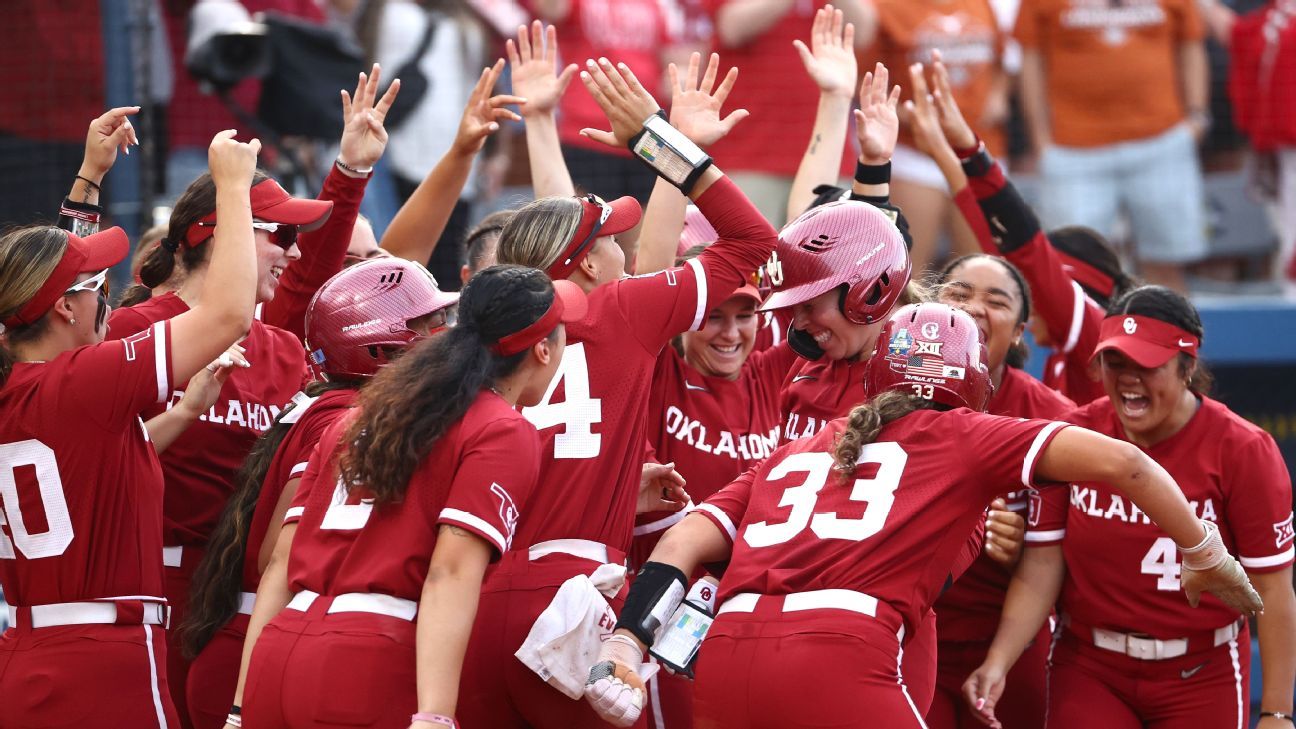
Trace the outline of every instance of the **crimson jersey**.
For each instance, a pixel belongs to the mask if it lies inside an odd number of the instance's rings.
[[[267,470],[255,508],[246,543],[243,573],[243,591],[255,592],[259,584],[260,572],[258,565],[260,552],[276,507],[288,482],[303,476],[315,447],[327,429],[351,408],[358,394],[358,390],[349,387],[325,391],[311,401],[298,406],[290,415],[295,419],[276,451]],[[285,514],[285,522],[297,520],[303,510],[299,507]]]
[[[781,384],[797,357],[786,343],[749,356],[736,380],[703,375],[688,365],[672,346],[663,350],[654,373],[649,409],[648,439],[658,462],[675,464],[675,469],[686,479],[689,495],[698,503],[771,454],[779,443],[780,419],[778,393]],[[639,514],[634,536],[663,530],[669,523],[661,523],[668,513]]]
[[[241,343],[251,368],[236,368],[225,382],[215,405],[179,436],[161,456],[166,483],[164,503],[164,545],[203,546],[235,486],[234,477],[254,443],[309,378],[302,343],[292,334],[254,320],[248,335]],[[123,338],[148,327],[153,322],[173,318],[190,308],[175,293],[167,293],[131,307],[114,310],[109,320],[109,338]],[[188,383],[176,383],[167,403],[153,406],[142,415],[146,419],[163,411],[179,400]]]
[[[162,596],[161,534],[163,486],[161,467],[139,413],[168,399],[172,386],[169,322],[159,322],[131,337],[67,351],[48,362],[19,362],[0,390],[0,585],[9,604],[25,606],[129,596]]]
[[[800,360],[791,368],[781,390],[781,410],[785,417],[781,435],[784,443],[815,435],[830,421],[848,415],[852,408],[867,401],[868,397],[863,382],[867,360],[855,361],[821,359],[816,361]]]
[[[599,542],[624,552],[630,545],[643,456],[652,375],[661,351],[676,334],[702,326],[709,311],[725,301],[771,254],[777,234],[731,180],[722,177],[697,199],[697,206],[716,227],[719,240],[684,266],[642,276],[625,278],[599,287],[589,294],[587,317],[566,327],[568,342],[561,363],[541,403],[521,411],[542,433],[541,482],[517,537],[520,547],[558,538],[577,538]]]
[[[959,641],[986,640],[995,634],[1012,571],[981,553],[966,572],[941,595],[934,606],[938,615],[938,632],[940,640]],[[1074,403],[1019,369],[1006,366],[1002,381],[992,397],[987,412],[993,415],[1054,420],[1075,409]],[[1014,488],[1021,480],[1016,478],[1013,489],[1004,494],[1009,511],[1027,512],[1030,490]],[[1054,485],[1044,488],[1065,494],[1065,487]]]
[[[510,549],[519,516],[537,480],[540,446],[536,430],[501,397],[484,389],[461,419],[448,428],[417,467],[400,502],[376,507],[361,488],[348,493],[340,482],[335,465],[341,439],[351,419],[342,417],[325,432],[302,480],[311,493],[294,538],[287,570],[292,591],[310,590],[321,594],[378,593],[417,601],[420,597],[440,524],[449,524],[468,530],[489,543],[497,556]]]
[[[1037,456],[1065,423],[991,416],[965,409],[943,412],[920,410],[884,426],[875,442],[863,447],[851,485],[834,472],[832,451],[837,438],[846,428],[846,418],[834,420],[817,435],[781,446],[771,457],[700,505],[697,510],[712,520],[733,542],[732,556],[720,586],[720,602],[742,592],[775,595],[822,589],[849,589],[869,594],[902,613],[910,631],[922,622],[991,498],[1015,487],[1031,487]]]
[[[1181,568],[1176,544],[1135,505],[1105,483],[1070,484],[1069,499],[1045,492],[1041,511],[1032,512],[1037,537],[1029,542],[1033,547],[1061,543],[1067,567],[1060,605],[1063,611],[1078,620],[1097,627],[1167,639],[1221,627],[1235,621],[1239,614],[1211,595],[1203,595],[1199,609],[1190,607],[1182,594],[1179,576]],[[1291,478],[1272,437],[1210,398],[1202,398],[1197,412],[1178,433],[1144,451],[1174,477],[1198,517],[1215,522],[1227,547],[1250,573],[1280,570],[1294,563]],[[1123,441],[1124,431],[1109,399],[1103,398],[1066,415],[1068,421]]]

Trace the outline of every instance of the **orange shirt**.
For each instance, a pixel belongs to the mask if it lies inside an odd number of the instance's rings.
[[[1001,124],[990,126],[980,123],[997,74],[1000,73],[1003,44],[997,21],[987,0],[877,0],[879,27],[877,41],[861,58],[860,73],[872,70],[876,61],[881,60],[891,72],[891,83],[901,85],[903,99],[912,98],[907,67],[916,61],[930,66],[932,49],[939,49],[950,74],[952,87],[961,110],[994,155],[1004,152],[1004,136]],[[908,128],[901,128],[899,142],[911,146],[915,144]]]
[[[1015,33],[1023,48],[1039,50],[1044,59],[1053,142],[1063,146],[1090,147],[1147,138],[1166,131],[1186,117],[1180,91],[1178,56],[1180,44],[1203,38],[1203,29],[1193,0],[1125,0],[1119,4],[1103,0],[1022,0]]]

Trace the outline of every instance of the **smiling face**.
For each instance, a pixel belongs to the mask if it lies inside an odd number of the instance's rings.
[[[1188,377],[1178,355],[1156,368],[1144,368],[1121,352],[1110,349],[1102,352],[1099,358],[1102,383],[1126,432],[1132,441],[1140,445],[1151,445],[1171,436],[1186,424],[1196,410],[1196,398],[1188,387]]]
[[[876,346],[878,336],[885,323],[885,319],[865,326],[847,320],[841,310],[841,289],[837,288],[824,293],[810,300],[791,307],[794,314],[793,327],[809,334],[823,351],[826,358],[833,360],[852,360],[871,355]]]
[[[753,349],[759,324],[754,300],[746,296],[734,296],[710,311],[702,329],[683,334],[684,356],[689,365],[705,375],[737,380],[743,365]]]
[[[286,250],[271,241],[271,233],[256,229],[255,236],[258,267],[257,302],[262,303],[272,300],[278,285],[278,280],[290,262],[300,259],[300,251],[295,243]]]
[[[958,308],[969,314],[976,323],[982,340],[987,345],[988,365],[996,384],[1001,378],[1005,359],[1010,348],[1020,339],[1025,326],[1021,321],[1023,297],[1017,283],[1007,269],[994,259],[978,256],[962,262],[949,272],[938,294],[938,301]]]

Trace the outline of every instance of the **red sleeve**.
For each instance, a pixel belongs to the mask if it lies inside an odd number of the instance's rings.
[[[510,549],[515,534],[521,508],[525,505],[538,478],[541,446],[538,433],[532,425],[520,417],[491,421],[485,428],[472,436],[472,442],[465,448],[451,484],[448,497],[437,518],[437,524],[450,524],[469,530],[489,543],[499,556]],[[429,496],[438,492],[435,483],[429,483],[422,491]],[[422,469],[416,476],[440,479],[444,474],[428,473]]]
[[[976,526],[965,542],[963,551],[958,555],[951,569],[950,576],[953,581],[957,581],[979,557],[985,544],[986,530],[986,514],[976,522]]]
[[[994,255],[999,255],[998,249],[995,245],[984,214],[981,209],[970,185],[961,190],[953,196],[953,200],[958,210],[973,232],[983,253]]]
[[[732,544],[736,538],[737,528],[742,522],[751,495],[751,491],[759,465],[747,471],[692,510],[705,516],[714,523]]]
[[[163,320],[121,340],[112,340],[74,350],[70,355],[61,379],[59,395],[69,404],[67,412],[86,413],[104,427],[116,430],[135,424],[141,412],[148,407],[169,401],[174,385],[171,355],[170,322]]]
[[[1025,543],[1026,547],[1048,546],[1060,544],[1065,536],[1067,514],[1069,506],[1069,485],[1051,485],[1036,489],[1032,489],[1029,494],[1029,512]]]
[[[615,295],[623,318],[633,324],[632,331],[647,351],[655,354],[675,336],[683,332],[700,328],[710,310],[726,300],[769,258],[777,242],[777,233],[729,177],[721,177],[695,202],[705,217],[716,229],[718,240],[684,266],[618,281]]]
[[[1042,236],[1005,256],[1022,271],[1032,291],[1034,308],[1044,321],[1051,339],[1058,344],[1058,350],[1067,356],[1068,365],[1083,373],[1097,344],[1101,323],[1105,316],[1104,310],[1085,293],[1078,283],[1071,279],[1055,249]]]
[[[319,464],[323,459],[318,442],[310,451],[308,462],[301,473],[301,479],[289,507],[285,512],[283,522],[285,524],[297,523],[301,519],[315,484],[320,478],[320,468]]]
[[[109,317],[109,325],[106,339],[111,340],[122,339],[145,329],[153,322],[146,316],[138,312],[132,307],[121,307],[113,310]]]
[[[1252,572],[1269,572],[1292,566],[1296,550],[1293,543],[1292,480],[1273,438],[1266,433],[1255,433],[1247,444],[1235,450],[1230,449],[1227,474],[1229,489],[1222,516],[1235,544],[1230,545],[1244,568]]]
[[[274,297],[263,306],[261,319],[265,323],[290,331],[300,339],[304,339],[304,322],[306,310],[315,293],[328,279],[341,270],[359,209],[367,183],[367,179],[349,177],[338,170],[335,164],[324,183],[318,199],[332,201],[334,205],[328,219],[319,229],[300,234],[298,243],[302,258],[291,263],[282,274]]]
[[[1035,469],[1040,455],[1058,432],[1070,425],[1063,422],[987,415],[962,410],[960,416],[968,421],[959,429],[965,439],[962,445],[964,452],[978,454],[978,482],[984,490],[984,503],[988,503],[995,497],[1021,487],[1030,488],[1035,485]]]

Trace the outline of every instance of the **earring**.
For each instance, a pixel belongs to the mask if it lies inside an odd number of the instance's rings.
[[[76,324],[76,320],[73,318],[69,320],[70,325],[74,325]]]

